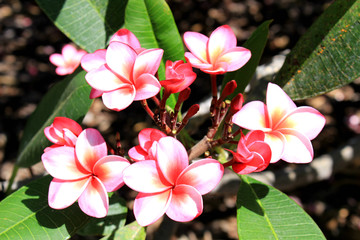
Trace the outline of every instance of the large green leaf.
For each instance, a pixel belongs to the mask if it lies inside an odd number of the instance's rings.
[[[321,231],[308,214],[294,201],[278,190],[249,177],[244,175],[240,176],[242,180],[237,197],[237,222],[239,239],[250,239],[254,240],[273,239],[302,239],[316,240],[320,239],[324,240],[325,238]]]
[[[232,80],[236,80],[238,86],[234,93],[229,96],[228,99],[232,99],[236,94],[244,92],[245,88],[252,78],[260,61],[264,49],[268,38],[269,26],[272,20],[268,20],[261,24],[253,33],[248,40],[244,43],[243,47],[244,47],[250,50],[252,55],[248,63],[238,70],[233,72],[229,72],[225,74],[222,86],[223,89],[226,83]]]
[[[119,229],[120,229],[125,225],[127,213],[127,209],[125,200],[121,198],[118,195],[114,194],[109,198],[109,208],[107,216],[104,218],[93,218],[81,229],[77,233],[81,235],[89,236],[93,235],[110,235],[114,233]]]
[[[145,228],[141,226],[135,221],[118,230],[114,233],[111,235],[106,236],[100,240],[108,240],[112,239],[123,240],[144,240],[146,236]]]
[[[44,134],[44,128],[51,125],[54,117],[59,116],[67,117],[79,122],[86,114],[92,102],[89,98],[89,95],[91,88],[85,81],[85,71],[76,71],[76,72],[53,86],[42,99],[35,111],[31,116],[26,124],[20,144],[19,153],[16,164],[21,167],[28,167],[40,161],[44,148],[50,144]]]
[[[95,50],[104,48],[113,34],[124,25],[124,13],[127,0],[44,0],[36,0],[38,4],[59,29],[74,42],[82,48],[89,52],[94,52]]]
[[[33,182],[28,185],[23,187],[5,199],[0,204],[0,240],[11,239],[42,240],[48,240],[67,239],[77,232],[76,231],[86,223],[90,218],[81,211],[79,207],[75,204],[63,210],[54,210],[48,206],[48,192],[49,184],[51,180],[51,176],[46,176]]]
[[[140,41],[142,47],[147,48],[160,48],[164,50],[163,60],[158,71],[160,80],[165,79],[165,61],[168,60],[174,61],[179,60],[184,60],[184,49],[181,37],[179,33],[171,11],[165,0],[129,0],[125,12],[125,27],[134,33]],[[176,103],[176,98],[174,94],[172,94],[167,104],[173,109]]]
[[[354,0],[337,0],[329,7],[326,10],[310,28],[305,35],[301,38],[287,58],[282,68],[276,77],[274,82],[282,86],[292,99],[302,99],[324,93],[349,83],[360,77],[360,9],[360,1]]]

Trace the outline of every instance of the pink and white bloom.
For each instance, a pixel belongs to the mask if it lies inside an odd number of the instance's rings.
[[[55,70],[58,75],[67,75],[73,73],[80,64],[81,59],[87,52],[84,50],[77,50],[74,46],[70,44],[66,44],[62,49],[62,54],[57,53],[51,54],[49,58],[50,62],[56,66],[57,66],[56,70]]]
[[[232,121],[241,127],[251,130],[260,130],[265,132],[265,142],[269,144],[272,152],[271,164],[281,159],[291,163],[307,163],[312,161],[313,157],[313,148],[310,140],[314,139],[320,132],[323,128],[325,124],[325,118],[320,112],[313,108],[305,106],[301,107],[296,107],[295,103],[290,98],[280,87],[275,84],[269,83],[267,88],[266,101],[266,106],[263,102],[257,101],[253,101],[244,105],[240,111],[233,116]]]
[[[156,155],[156,145],[158,141],[162,138],[167,136],[166,134],[159,130],[150,128],[146,128],[146,129],[141,130],[138,135],[139,145],[136,146],[131,148],[128,152],[129,157],[133,160],[135,161],[150,160],[154,160]]]
[[[203,209],[202,195],[211,191],[219,182],[222,177],[224,169],[222,165],[217,161],[209,158],[200,160],[190,165],[186,150],[182,144],[174,138],[170,137],[165,137],[158,140],[156,155],[156,159],[137,162],[133,164],[124,170],[124,180],[127,186],[139,192],[134,203],[134,214],[137,221],[140,225],[145,226],[152,224],[165,214],[170,218],[176,221],[182,222],[191,221],[202,213]]]
[[[181,60],[180,60],[173,62],[169,60],[167,61],[166,62],[166,69],[165,71],[166,79],[160,82],[161,86],[165,88],[165,90],[171,93],[177,93],[182,91],[188,87],[195,81],[196,77],[196,73],[193,72],[192,68],[190,63],[185,63]]]
[[[58,147],[45,152],[42,156],[42,161],[45,168],[50,175],[54,177],[49,186],[48,201],[50,207],[56,209],[63,209],[70,206],[77,200],[80,207],[83,212],[90,216],[100,218],[105,217],[108,211],[109,203],[107,192],[115,191],[124,185],[123,178],[123,170],[131,164],[123,157],[112,155],[107,155],[107,147],[103,138],[97,130],[89,128],[82,131],[78,137],[75,148],[66,146]]]
[[[45,128],[44,133],[48,140],[55,144],[50,147],[47,148],[43,151],[47,151],[53,148],[54,148],[62,146],[66,146],[75,147],[75,144],[77,140],[77,138],[82,131],[82,127],[75,121],[71,119],[64,117],[55,117],[53,122],[50,126]]]
[[[96,96],[101,95],[105,106],[112,110],[121,111],[130,105],[133,101],[146,99],[155,96],[160,90],[160,84],[157,78],[154,76],[157,71],[160,64],[163,53],[163,49],[153,49],[145,50],[138,54],[133,48],[126,44],[121,42],[113,41],[106,50],[99,50],[92,55],[83,58],[82,63],[82,67],[89,72],[84,76],[89,85],[96,90],[98,95],[94,94],[92,96]]]
[[[229,150],[233,155],[233,159],[229,162],[230,164],[226,163],[226,165],[232,165],[232,169],[239,174],[248,174],[252,172],[258,172],[262,171],[269,165],[271,158],[271,150],[269,145],[264,142],[265,136],[264,132],[259,130],[255,130],[249,132],[246,136],[242,136],[238,143],[237,150],[236,152]]]
[[[193,67],[198,68],[204,72],[210,74],[222,74],[237,70],[247,63],[251,56],[250,50],[242,47],[237,47],[237,40],[235,35],[231,28],[227,25],[223,25],[213,31],[209,38],[202,34],[194,32],[185,32],[184,36],[183,36],[185,44],[190,51],[185,53],[185,57],[188,63],[189,61]]]

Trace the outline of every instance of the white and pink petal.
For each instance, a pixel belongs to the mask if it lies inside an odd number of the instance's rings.
[[[220,181],[222,177],[224,172],[224,168],[222,164],[220,164],[217,160],[211,159],[203,159],[193,163],[186,168],[181,174],[177,180],[176,185],[183,184],[191,186],[195,188],[202,195],[206,194],[215,188]]]
[[[44,166],[48,173],[52,176],[59,179],[66,180],[74,180],[83,178],[89,176],[91,173],[91,171],[87,171],[80,166],[76,159],[74,148],[66,146],[62,146],[60,147],[53,148],[43,153],[41,158]]]
[[[48,203],[51,208],[58,209],[63,209],[73,204],[80,196],[89,183],[90,179],[88,178],[82,178],[84,179],[70,181],[62,180],[54,178],[51,182],[49,187],[48,198]]]
[[[100,159],[94,166],[93,172],[98,179],[102,182],[105,187],[107,192],[112,192],[117,190],[124,185],[123,177],[123,173],[124,169],[131,165],[130,164],[128,160],[122,157],[114,155],[109,155]]]
[[[167,182],[159,173],[159,171],[155,161],[151,160],[144,161],[140,161],[132,164],[123,171],[123,178],[126,185],[132,189],[139,192],[148,193],[156,193],[165,191],[171,188],[173,186]]]
[[[139,193],[136,198],[134,202],[134,214],[137,222],[142,226],[147,226],[155,222],[161,218],[164,214],[168,208],[172,195],[170,190],[158,193]]]
[[[203,209],[203,202],[201,194],[197,191],[194,187],[186,185],[177,185],[172,192],[172,197],[168,208],[166,212],[167,216],[171,219],[175,221],[182,222],[187,222],[192,220],[197,217],[202,213]]]
[[[81,210],[86,214],[93,217],[98,218],[102,218],[106,216],[108,212],[109,202],[108,196],[106,190],[104,186],[99,179],[95,177],[91,177],[89,182],[83,192],[80,196],[78,200],[78,203]]]
[[[93,168],[96,162],[107,155],[107,146],[105,141],[98,130],[92,128],[88,128],[83,130],[79,136],[76,144],[75,149],[76,155],[79,162],[88,172],[93,172]]]

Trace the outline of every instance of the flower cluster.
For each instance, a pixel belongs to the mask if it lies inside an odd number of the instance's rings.
[[[49,188],[49,204],[52,208],[59,209],[65,208],[78,201],[80,208],[87,214],[94,217],[106,217],[109,205],[107,192],[116,191],[125,184],[130,188],[139,192],[134,203],[134,214],[138,223],[143,226],[151,225],[165,214],[170,218],[180,222],[191,221],[202,213],[203,209],[202,195],[207,194],[217,186],[224,173],[224,167],[231,167],[237,174],[245,174],[262,171],[271,163],[275,163],[281,159],[294,163],[307,163],[313,159],[313,149],[310,141],[316,137],[325,125],[325,117],[312,107],[298,107],[278,85],[268,83],[266,105],[258,100],[243,105],[244,100],[241,93],[231,100],[225,99],[235,91],[237,85],[235,80],[228,82],[218,98],[216,79],[217,75],[237,70],[246,64],[251,57],[251,53],[248,49],[236,46],[236,36],[228,25],[217,28],[209,37],[189,31],[184,34],[184,41],[190,52],[185,53],[186,62],[179,60],[174,62],[167,60],[165,67],[165,79],[158,81],[157,74],[163,55],[163,49],[143,49],[135,35],[126,29],[120,29],[111,39],[108,47],[82,56],[81,65],[87,73],[85,79],[92,88],[90,98],[102,97],[105,106],[118,112],[126,108],[134,101],[141,101],[144,108],[161,130],[149,128],[141,130],[138,136],[139,144],[129,149],[128,154],[129,160],[122,156],[109,154],[106,142],[96,129],[84,129],[73,120],[63,117],[56,117],[51,125],[44,130],[45,135],[54,144],[43,151],[42,160],[47,171],[54,177]],[[190,85],[197,79],[193,67],[211,75],[212,99],[210,110],[212,124],[205,137],[188,151],[176,136],[199,109],[198,103],[191,106],[183,118],[178,117],[181,105],[190,95]],[[232,159],[223,164],[211,157],[191,162],[210,148],[225,143],[237,144],[236,151],[229,150],[233,155]],[[166,100],[172,93],[179,93],[177,102],[172,112],[166,110]],[[151,97],[157,108],[153,113],[146,101]],[[239,125],[240,129],[232,132],[233,124]],[[220,138],[215,134],[223,127]],[[161,100],[158,99],[161,87],[163,90]],[[233,141],[238,134],[240,137],[239,141]],[[246,135],[242,131],[245,129],[249,130]]]

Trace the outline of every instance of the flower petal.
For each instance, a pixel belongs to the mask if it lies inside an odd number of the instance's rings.
[[[158,142],[156,155],[158,164],[161,171],[163,175],[170,184],[175,184],[176,181],[181,172],[188,166],[189,162],[187,152],[184,146],[179,141],[172,137],[162,137]]]
[[[212,64],[206,63],[208,62],[203,62],[201,61],[197,58],[191,53],[190,52],[186,52],[185,54],[185,58],[187,62],[191,64],[192,67],[202,69],[212,69]]]
[[[106,57],[106,61],[111,70],[113,71],[124,78],[128,80],[132,79],[132,76],[131,76],[133,69],[136,57],[137,57],[135,50],[128,45],[124,43],[118,42],[111,42],[107,49]]]
[[[274,163],[280,160],[283,154],[285,147],[286,143],[286,139],[284,136],[284,135],[277,131],[272,131],[274,132],[266,133],[265,136],[265,143],[266,143],[270,146],[271,150],[271,156],[272,154],[271,161],[269,162]]]
[[[159,175],[159,172],[155,161],[151,160],[142,161],[138,162],[132,164],[124,170],[123,174],[123,178],[126,185],[132,189],[139,192],[148,193],[156,193],[164,191],[172,187],[169,183],[167,183],[165,179]]]
[[[265,132],[271,130],[269,127],[269,122],[266,105],[262,102],[258,101],[253,101],[246,104],[242,107],[240,111],[239,111],[233,115],[232,121],[239,126],[250,130],[261,130]]]
[[[286,115],[291,111],[296,108],[295,104],[290,98],[278,85],[271,83],[269,83],[267,88],[266,99],[266,103],[270,120],[270,125],[267,125],[271,128],[275,130],[277,125],[281,120]]]
[[[62,49],[62,54],[64,58],[65,62],[71,62],[73,59],[75,55],[76,57],[77,51],[77,50],[74,46],[70,44],[66,44]]]
[[[254,151],[252,160],[246,163],[234,163],[232,166],[233,170],[238,174],[248,174],[254,172],[258,172],[263,170],[268,166],[270,162],[270,158],[267,159],[267,162],[259,153],[255,152]]]
[[[112,91],[122,87],[129,84],[130,82],[123,78],[114,74],[107,66],[108,65],[103,65],[96,69],[95,69],[89,72],[85,75],[85,78],[88,84],[92,87],[98,90],[103,91]]]
[[[237,47],[227,51],[227,52],[220,56],[217,60],[217,62],[223,62],[227,64],[227,70],[228,72],[235,71],[239,69],[245,65],[249,60],[251,58],[251,54],[250,50],[247,49],[242,47]]]
[[[135,35],[130,31],[127,29],[120,29],[111,37],[110,42],[110,43],[114,41],[122,42],[129,45],[130,46],[134,49],[141,48],[140,42],[139,41]]]
[[[124,185],[123,177],[123,173],[124,169],[130,165],[129,161],[122,157],[113,155],[109,155],[102,158],[94,165],[94,173],[99,179],[103,184],[105,187],[107,192],[111,192],[115,191]]]
[[[177,185],[172,192],[172,197],[168,208],[166,212],[169,218],[175,221],[182,222],[187,222],[192,220],[197,217],[202,213],[203,209],[203,203],[201,194],[197,191],[194,187],[186,185]]]
[[[132,160],[138,162],[136,161],[150,160],[148,159],[147,158],[148,154],[142,147],[138,145],[139,146],[131,147],[133,148],[129,149],[128,154],[129,156]],[[153,158],[152,160],[154,160]]]
[[[90,175],[91,173],[90,171],[86,171],[77,163],[75,155],[74,148],[66,146],[62,146],[48,150],[42,154],[42,161],[45,168],[50,175],[56,178],[63,180],[74,180],[83,178]]]
[[[58,130],[59,131],[61,131],[66,128],[67,129],[68,129],[72,132],[77,136],[82,132],[82,127],[75,121],[71,119],[64,117],[55,117],[53,123],[54,128]]]
[[[140,77],[135,80],[135,82],[136,94],[134,100],[142,100],[150,98],[154,96],[159,93],[161,86],[157,78],[150,74],[142,74]]]
[[[154,141],[158,141],[162,138],[167,136],[166,134],[159,130],[151,128],[145,128],[147,129],[142,129],[139,133],[138,137],[140,146],[144,149],[147,150],[149,150],[152,145]]]
[[[153,75],[157,72],[163,55],[163,49],[149,49],[141,52],[137,57],[135,61],[133,73],[133,77],[135,84],[136,86],[137,84],[137,79],[142,75],[146,73]]]
[[[90,93],[89,98],[92,99],[102,96],[103,92],[104,91],[102,91],[92,88]]]
[[[133,85],[127,84],[118,89],[114,91],[108,92],[104,92],[102,96],[102,98],[104,105],[108,108],[116,111],[120,111],[126,108],[134,101],[135,93],[135,89]]]
[[[185,32],[183,36],[184,42],[186,46],[195,58],[196,58],[201,62],[206,63],[210,63],[208,62],[207,53],[207,43],[209,39],[208,37],[202,34],[195,32]]]
[[[102,218],[106,216],[108,211],[109,203],[108,195],[104,186],[98,178],[94,177],[91,177],[89,183],[80,196],[78,200],[78,203],[81,210],[86,214],[90,216],[98,218]]]
[[[93,168],[96,162],[103,157],[107,155],[107,147],[105,141],[97,129],[88,128],[81,132],[78,138],[75,148],[76,156],[80,163],[84,168],[90,172],[93,172]]]
[[[65,63],[64,57],[61,54],[57,53],[53,53],[55,54],[51,54],[49,58],[50,62],[56,66],[63,66],[67,65]]]
[[[88,72],[90,71],[98,68],[106,63],[106,49],[98,49],[93,53],[89,53],[83,56],[81,60],[81,65],[84,70]]]
[[[224,53],[229,49],[236,47],[237,42],[236,37],[230,26],[226,25],[223,25],[214,30],[210,36],[209,39],[207,46],[208,55],[208,59],[210,63],[214,64],[218,61],[217,59]]]
[[[293,129],[303,134],[311,140],[315,138],[320,132],[323,128],[326,122],[325,118],[320,112],[315,109],[311,107],[299,107],[291,112],[289,115],[284,118],[284,119],[277,127],[279,130],[283,128]]]
[[[153,223],[158,220],[162,216],[163,216],[167,209],[171,199],[171,190],[166,191],[159,193],[155,193],[151,194],[147,193],[139,193],[136,198],[134,202],[134,214],[137,222],[142,226],[147,226]]]
[[[89,182],[90,178],[85,178],[80,180],[68,181],[66,181],[54,178],[51,182],[49,188],[48,199],[48,203],[51,208],[58,209],[63,209],[73,204],[79,197],[87,186]]]
[[[176,185],[184,184],[189,185],[195,188],[202,195],[206,194],[216,187],[222,177],[224,172],[224,168],[222,164],[220,164],[217,160],[211,159],[203,159],[193,163],[184,170],[179,177],[176,183]]]
[[[312,145],[310,141],[306,136],[299,132],[295,130],[289,129],[282,129],[281,132],[285,137],[287,142],[286,143],[285,147],[284,152],[281,158],[285,161],[291,163],[308,163],[312,161],[313,157],[313,149]]]

